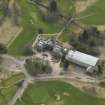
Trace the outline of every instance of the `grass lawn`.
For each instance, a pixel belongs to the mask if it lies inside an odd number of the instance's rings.
[[[43,29],[45,33],[55,33],[60,31],[63,26],[63,25],[55,23],[50,23],[43,20],[41,13],[38,7],[37,6],[32,4],[27,1],[29,0],[21,0],[20,2],[22,14],[22,21],[23,31],[21,33],[9,48],[9,53],[12,54],[17,55],[21,54],[21,53],[23,49],[27,44],[31,44],[35,38],[37,34],[37,30],[40,28],[42,28]],[[62,8],[62,10],[66,12],[70,10],[71,12],[70,7],[73,4],[66,4],[68,3],[63,0],[61,0],[59,5],[65,5]],[[70,9],[65,10],[65,7],[67,7]]]
[[[87,95],[83,93],[77,89],[70,85],[63,82],[57,81],[51,81],[47,82],[38,82],[34,84],[29,86],[22,99],[24,101],[20,102],[19,103],[18,101],[16,105],[40,105],[41,103],[47,105],[105,105],[105,100],[103,99],[99,99],[95,97]],[[61,98],[61,100],[59,101],[57,101],[55,95],[59,95]],[[69,94],[68,96],[64,95],[64,93],[68,93]]]
[[[16,75],[15,75],[6,80],[5,80],[0,83],[0,87],[8,87],[8,88],[0,89],[0,105],[6,105],[13,96],[15,93],[17,89],[18,88],[14,85],[12,84],[15,84],[16,81],[21,80],[24,76],[20,74]],[[13,86],[12,87],[12,85],[13,85]],[[9,86],[10,86],[11,87],[9,87]]]
[[[105,25],[105,0],[99,0],[91,6],[89,7],[84,11],[80,14],[80,16],[89,15],[89,14],[93,14],[93,15],[89,17],[82,20],[80,21],[86,24],[91,25],[91,24],[94,25]]]
[[[73,25],[69,26],[65,31],[64,34],[62,34],[59,38],[60,41],[64,42],[68,42],[69,43],[70,42],[70,38],[73,33],[76,29],[74,26],[75,25]]]
[[[41,28],[44,30],[44,33],[52,33],[59,32],[63,25],[56,23],[50,23],[43,20],[41,13],[39,9],[36,5],[34,5],[28,2],[30,0],[21,0],[20,2],[22,17],[21,15],[22,21],[23,31],[21,33],[16,39],[13,43],[9,48],[9,53],[15,55],[21,55],[22,52],[24,47],[28,44],[31,44],[34,40],[37,34],[37,31],[40,27]],[[105,8],[105,0],[98,0],[98,2],[97,2],[91,6],[86,9],[88,10],[86,10],[80,14],[80,17],[86,15],[93,14],[93,15],[80,21],[81,22],[90,25],[100,25],[105,24],[105,12],[104,14]],[[71,10],[71,5],[73,5],[71,1],[72,0],[68,0],[68,2],[67,2],[64,0],[58,0],[59,2],[59,7],[63,13],[65,13],[69,14],[75,11],[73,7]],[[70,35],[71,30],[73,30],[71,27],[70,28],[65,31],[65,32],[60,38],[61,41],[65,41],[65,42],[69,41]],[[48,3],[48,0],[46,0],[42,2]]]
[[[3,10],[0,10],[0,16],[3,16],[4,14]]]
[[[79,17],[90,15],[92,15],[90,17],[86,18],[83,19],[78,22],[83,23],[87,25],[105,25],[105,0],[99,0],[91,6],[86,9],[86,10],[81,13],[80,13]],[[70,36],[73,31],[74,33],[76,29],[75,28],[74,29],[72,25],[69,29],[69,32],[68,33],[61,36],[60,39],[61,41],[68,42],[70,40]]]
[[[1,10],[0,12],[0,16],[4,15],[3,14]]]

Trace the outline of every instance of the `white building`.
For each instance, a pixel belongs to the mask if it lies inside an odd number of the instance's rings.
[[[99,59],[100,58],[93,57],[95,56],[88,55],[78,51],[69,50],[68,54],[66,56],[66,60],[67,60],[78,65],[86,68],[91,67],[95,67]]]

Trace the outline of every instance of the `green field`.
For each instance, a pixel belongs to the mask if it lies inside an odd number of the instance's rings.
[[[63,24],[53,23],[47,22],[43,20],[41,11],[40,10],[37,6],[30,3],[29,0],[22,0],[20,1],[19,1],[21,8],[21,12],[22,14],[21,19],[22,17],[22,21],[21,25],[23,26],[23,31],[21,33],[9,48],[9,53],[15,55],[21,55],[21,53],[23,50],[23,49],[27,44],[31,44],[35,38],[37,34],[37,30],[40,28],[42,28],[44,31],[44,33],[55,33],[60,31],[61,28],[62,30]],[[105,12],[104,14],[105,8],[105,0],[98,0],[96,3],[89,7],[84,12],[80,13],[79,17],[91,14],[93,14],[93,15],[87,18],[80,20],[80,22],[90,25],[100,25],[105,24]],[[70,1],[72,0],[68,0],[68,2],[67,2],[63,0],[58,0],[59,4],[59,9],[65,14],[70,14],[76,11],[75,10],[73,7],[71,10],[71,6],[75,7],[74,6],[72,2]],[[72,30],[76,30],[71,28],[73,27],[69,27],[60,38],[63,41],[69,41],[70,36],[70,32],[72,32]],[[47,0],[43,1],[46,3],[49,1]]]
[[[1,8],[0,10],[0,16],[3,16],[4,14],[4,12]]]
[[[0,16],[4,15],[3,14],[2,10],[1,12],[0,10]]]
[[[93,14],[91,16],[80,21],[86,24],[91,25],[91,24],[94,25],[105,25],[105,0],[99,0],[91,6],[89,7],[84,11],[79,15],[81,16],[85,16],[86,15]]]
[[[22,99],[24,101],[19,102],[18,101],[16,105],[40,105],[41,103],[47,105],[105,105],[105,100],[103,99],[99,99],[92,96],[87,95],[83,93],[77,89],[70,85],[63,82],[54,81],[51,81],[47,82],[38,82],[33,85],[30,85],[24,95]],[[57,101],[55,95],[59,95],[61,98],[61,100],[59,101]],[[70,96],[65,96],[64,93],[68,93],[69,95]]]
[[[18,75],[15,75],[11,77],[6,80],[4,80],[0,83],[0,87],[7,87],[9,88],[0,89],[0,105],[6,105],[10,100],[16,92],[17,88],[16,85],[13,85],[17,82],[15,81],[21,80],[24,76],[20,74],[16,74]]]
[[[23,31],[21,33],[9,48],[9,53],[12,54],[16,55],[21,54],[22,51],[24,47],[28,44],[32,43],[35,38],[37,34],[37,30],[40,28],[42,28],[43,29],[45,33],[54,33],[58,32],[62,29],[63,25],[59,24],[56,22],[57,23],[52,23],[44,21],[42,17],[42,15],[38,7],[37,6],[32,4],[28,2],[30,0],[22,0],[19,2],[21,6],[22,16],[22,21]],[[60,4],[60,9],[63,4],[65,6],[61,9],[63,10],[61,11],[68,12],[69,9],[72,4],[69,4],[67,3],[63,0],[61,0],[59,6]],[[66,11],[65,8],[65,7],[69,7]],[[70,10],[72,13],[71,9]],[[47,3],[47,0],[46,1]],[[70,3],[70,0],[69,1]]]
[[[90,16],[79,20],[76,22],[79,22],[79,24],[82,23],[86,25],[87,28],[87,26],[96,25],[105,25],[105,0],[97,0],[97,2],[93,4],[93,5],[88,7],[87,9],[79,14],[78,15],[76,18],[79,18],[84,17],[90,15]],[[61,36],[61,40],[63,41],[67,41],[66,42],[70,40],[70,32],[75,32],[76,29],[75,28],[74,29],[72,25],[70,28],[70,30],[69,34],[65,35],[65,34]],[[82,0],[85,1],[87,0]]]

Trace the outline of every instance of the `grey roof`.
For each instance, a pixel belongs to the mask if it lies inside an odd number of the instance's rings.
[[[73,61],[71,60],[76,61],[72,63],[80,62],[78,63],[80,64],[84,64],[85,67],[85,64],[91,66],[95,66],[99,59],[99,58],[89,55],[83,53],[78,51],[69,50],[68,54],[66,55],[66,59],[71,61]],[[83,66],[84,65],[82,65],[82,66]]]
[[[52,40],[48,40],[47,43],[48,46],[50,47],[54,47],[55,44]]]
[[[61,46],[57,45],[55,45],[53,49],[53,53],[57,53],[55,54],[62,56],[63,55],[62,48]]]
[[[46,41],[42,40],[40,40],[37,42],[37,46],[40,50],[41,49],[45,48],[46,44]]]

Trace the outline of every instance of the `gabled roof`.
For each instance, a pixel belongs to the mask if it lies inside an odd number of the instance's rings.
[[[55,45],[53,49],[53,53],[57,54],[55,55],[63,56],[63,48],[61,46],[57,45]]]
[[[85,64],[91,66],[95,66],[99,59],[99,58],[86,54],[83,53],[78,51],[69,50],[68,55],[67,53],[66,59],[69,60],[71,59],[75,61],[74,63],[76,63],[76,61],[82,64],[84,64],[85,67]]]

